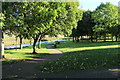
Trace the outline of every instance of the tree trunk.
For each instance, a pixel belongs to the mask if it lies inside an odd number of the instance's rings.
[[[96,36],[96,42],[98,42],[98,36]]]
[[[41,39],[39,39],[38,45],[38,49],[42,48],[41,47]]]
[[[22,49],[22,39],[21,35],[19,36],[20,40],[20,49]]]
[[[104,35],[104,42],[106,42],[106,32]]]
[[[36,51],[36,44],[38,39],[34,39],[33,48],[33,53],[31,54],[37,54]]]
[[[16,52],[17,50],[17,36],[16,38]]]
[[[30,40],[30,47],[31,45],[31,38]]]
[[[79,42],[79,38],[78,36],[76,42]]]
[[[0,29],[0,59],[4,58],[4,39],[3,41],[4,37],[4,36],[2,32],[2,29]]]
[[[77,41],[77,37],[75,37],[75,41]]]
[[[73,43],[74,41],[74,36],[73,38]]]
[[[111,36],[112,38],[112,42],[113,40],[113,35]]]
[[[116,43],[118,40],[118,36],[116,34],[115,39],[116,37]]]
[[[90,40],[91,38],[91,42],[93,42],[93,35],[91,35]]]

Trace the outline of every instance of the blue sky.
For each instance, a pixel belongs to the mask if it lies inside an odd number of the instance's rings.
[[[99,6],[101,3],[102,1],[104,3],[109,2],[113,4],[118,6],[118,3],[120,0],[78,0],[80,3],[80,8],[85,9],[83,10],[88,10],[88,9],[92,10],[96,10],[94,9],[98,7],[96,6]]]

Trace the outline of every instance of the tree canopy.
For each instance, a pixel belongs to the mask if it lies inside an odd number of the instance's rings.
[[[76,30],[75,31],[75,27],[73,30],[74,36],[72,33],[73,37],[77,37],[79,38],[81,36],[86,36],[90,37],[91,41],[94,41],[91,39],[95,38],[97,41],[97,37],[98,38],[104,37],[104,41],[106,41],[106,37],[109,35],[111,35],[112,39],[115,35],[116,39],[116,42],[119,36],[120,38],[120,31],[119,33],[120,26],[119,21],[120,17],[119,16],[119,12],[120,8],[119,8],[116,6],[108,2],[106,3],[102,3],[95,9],[97,10],[91,11],[84,11],[83,14],[82,20],[79,20],[78,23]]]
[[[72,32],[72,28],[77,26],[77,22],[80,18],[81,20],[82,12],[78,9],[79,3],[77,2],[3,2],[3,11],[6,17],[6,20],[4,30],[7,30],[11,32],[9,33],[15,34],[23,38],[33,38],[34,40],[33,49],[33,53],[37,53],[35,51],[35,47],[38,40],[40,40],[47,34],[52,35],[63,34],[67,36]]]
[[[110,29],[116,29],[112,27],[114,27],[117,26],[118,22],[118,7],[110,3],[104,3],[106,4],[102,3],[101,4],[101,5],[97,7],[95,11],[94,11],[92,16],[94,20],[94,21],[96,24],[93,29],[96,33],[96,34],[100,35],[104,35],[104,39],[106,36],[106,34],[111,33],[111,30]],[[113,30],[115,31],[117,30]]]

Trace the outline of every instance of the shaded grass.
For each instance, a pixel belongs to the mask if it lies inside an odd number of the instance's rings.
[[[120,42],[114,42],[98,43],[80,43],[66,42],[62,42],[64,43],[60,44],[59,48],[56,48],[60,50],[65,54],[61,57],[61,58],[55,61],[41,65],[40,65],[37,67],[38,69],[43,71],[44,72],[61,72],[81,70],[93,69],[97,69],[107,67],[118,65],[120,62],[120,61],[118,57],[120,56],[119,49],[120,51],[120,47],[118,47],[118,43],[120,43]]]
[[[36,51],[38,54],[29,54],[32,53],[33,48],[32,50],[33,47],[31,46],[24,47],[23,49],[13,49],[5,50],[5,55],[4,53],[5,58],[11,58],[10,60],[6,60],[2,61],[3,65],[5,63],[12,63],[20,61],[23,61],[28,59],[39,58],[43,57],[47,55],[49,55],[49,53],[51,53],[49,49],[46,49],[46,46],[54,43],[44,43],[46,44],[41,44],[42,48],[40,49],[38,49],[38,45],[35,47],[37,48]],[[11,59],[13,58],[17,58],[15,59]]]
[[[119,43],[120,45],[120,42],[105,42],[91,43],[86,42],[84,43],[75,43],[68,41],[70,42],[63,42],[63,43],[59,45],[57,49],[63,52],[63,53],[66,52],[77,51],[86,50],[90,50],[94,49],[92,50],[97,49],[101,49],[112,48],[116,48],[120,47]]]
[[[29,46],[22,49],[15,49],[5,50],[5,54],[4,55],[6,59],[9,58],[11,58],[11,59],[11,60],[7,60],[1,62],[6,63],[11,63],[25,60],[30,59],[36,58],[40,58],[45,56],[49,54],[50,52],[50,50],[45,48],[45,46],[48,44],[42,44],[43,48],[40,49],[36,49],[36,52],[39,54],[29,54],[32,53],[32,46]],[[15,59],[13,59],[12,61],[12,57],[13,58],[17,58]]]

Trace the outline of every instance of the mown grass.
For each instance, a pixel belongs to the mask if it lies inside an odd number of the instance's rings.
[[[44,44],[42,44],[42,48],[40,49],[37,48],[36,51],[38,54],[31,54],[32,52],[32,46],[29,46],[22,49],[15,49],[5,50],[5,54],[4,55],[6,59],[8,58],[12,58],[10,59],[12,60],[5,60],[1,62],[4,63],[11,63],[25,60],[30,59],[36,58],[40,58],[45,56],[49,54],[50,52],[50,50],[45,48],[46,45],[48,45],[48,43]],[[15,58],[15,59],[11,59],[13,58]]]
[[[38,69],[44,72],[48,72],[52,73],[59,72],[76,71],[82,70],[93,69],[97,69],[107,67],[119,65],[117,64],[120,63],[120,61],[118,57],[119,57],[120,53],[119,54],[120,46],[118,45],[120,42],[107,42],[103,43],[105,42],[95,43],[78,43],[68,42],[64,42],[62,43],[61,43],[57,49],[62,51],[65,54],[62,57],[55,61],[51,62],[41,65],[37,66]]]
[[[118,46],[120,42],[105,42],[91,43],[87,42],[81,43],[82,42],[78,43],[68,42],[64,42],[59,46],[58,46],[57,50],[58,49],[64,53],[67,52],[75,51],[88,50],[93,50],[91,49],[95,50],[93,49],[99,49],[112,48],[118,48]]]

